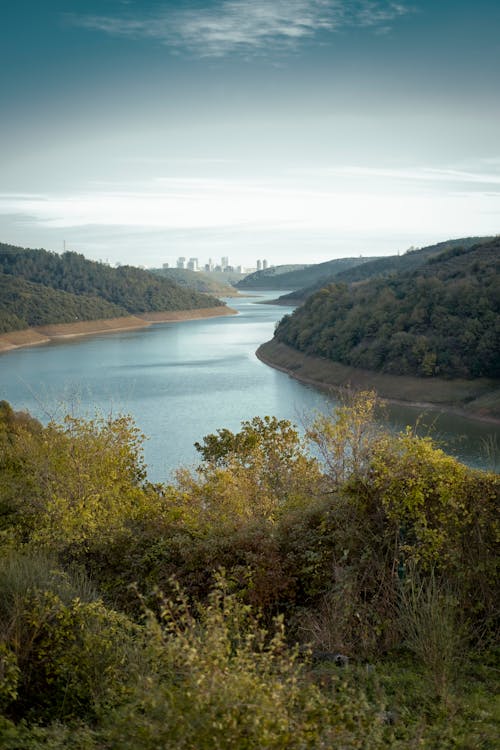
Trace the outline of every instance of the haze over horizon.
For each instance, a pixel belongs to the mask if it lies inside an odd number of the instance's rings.
[[[234,264],[253,265],[258,257],[273,263],[316,262],[353,255],[382,255],[462,236],[500,233],[500,4],[491,0],[415,0],[399,2],[380,0],[211,0],[171,2],[163,0],[19,0],[2,8],[0,101],[1,121],[0,242],[62,251],[64,244],[90,258],[152,266],[174,261],[178,255],[199,257],[201,262],[224,255]]]

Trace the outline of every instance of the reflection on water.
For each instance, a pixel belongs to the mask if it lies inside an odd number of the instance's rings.
[[[148,438],[144,449],[152,481],[164,481],[177,466],[197,461],[193,442],[223,426],[236,431],[243,419],[270,414],[289,419],[299,424],[315,410],[330,410],[336,401],[333,396],[302,384],[258,361],[254,354],[258,345],[272,337],[275,324],[288,309],[261,304],[258,300],[271,299],[277,294],[270,292],[260,297],[231,299],[230,304],[241,312],[238,316],[157,325],[149,328],[43,345],[0,355],[0,397],[9,400],[16,409],[25,408],[44,421],[51,417],[59,419],[67,412],[90,416],[98,410],[105,414],[130,413]],[[500,432],[497,426],[432,412],[421,415],[421,410],[398,406],[389,406],[389,422],[398,429],[419,421],[419,434],[431,434],[462,460],[476,466],[492,468],[491,446],[500,444]]]

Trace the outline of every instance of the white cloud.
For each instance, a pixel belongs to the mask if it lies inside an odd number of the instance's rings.
[[[390,29],[390,23],[402,15],[412,12],[411,8],[402,4],[380,0],[222,0],[208,7],[179,9],[167,9],[148,16],[125,15],[120,17],[93,15],[68,17],[72,23],[81,27],[117,36],[154,39],[174,49],[183,49],[202,57],[221,57],[235,53],[251,55],[268,51],[290,50],[322,31],[331,32],[346,26],[364,26],[385,32]]]
[[[402,4],[393,2],[383,3],[367,0],[366,2],[362,2],[355,16],[361,26],[380,27],[383,32],[387,32],[390,28],[387,24],[399,17],[405,15],[412,11],[409,7]]]
[[[424,188],[408,192],[399,191],[396,184],[386,184],[384,189],[370,191],[367,186],[360,185],[358,191],[343,191],[341,181],[326,189],[303,189],[271,182],[206,179],[169,179],[155,181],[149,188],[125,191],[99,190],[65,196],[56,194],[0,196],[0,214],[32,217],[40,228],[63,229],[67,227],[131,227],[170,231],[174,230],[199,231],[234,228],[244,231],[280,231],[323,230],[329,233],[370,231],[389,234],[406,231],[442,232],[444,236],[497,232],[500,213],[498,195],[491,191],[465,190],[431,192]]]
[[[389,180],[393,182],[424,183],[432,184],[447,183],[451,189],[457,189],[466,184],[471,190],[475,184],[481,191],[487,186],[494,191],[496,186],[500,186],[500,162],[496,163],[495,160],[489,160],[482,164],[477,165],[483,170],[458,168],[433,168],[425,167],[392,169],[388,168],[351,166],[317,168],[313,169],[293,170],[294,174],[306,177],[317,177],[325,179],[346,177],[351,178],[382,180]],[[442,185],[438,188],[442,190]]]

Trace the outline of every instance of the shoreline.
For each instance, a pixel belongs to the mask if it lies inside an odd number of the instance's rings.
[[[71,323],[57,323],[33,327],[0,334],[0,354],[31,346],[36,346],[56,341],[106,333],[115,333],[123,331],[144,328],[157,324],[178,322],[238,314],[236,310],[224,305],[214,307],[193,309],[143,313],[135,315],[75,322]]]
[[[363,390],[375,390],[382,399],[392,403],[426,409],[439,410],[469,419],[500,425],[500,381],[468,381],[464,380],[448,381],[433,379],[433,381],[414,377],[390,375],[355,368],[319,358],[306,355],[284,344],[272,340],[260,345],[256,352],[257,358],[265,364],[281,371],[302,382],[326,390],[335,390],[340,391],[352,388]]]

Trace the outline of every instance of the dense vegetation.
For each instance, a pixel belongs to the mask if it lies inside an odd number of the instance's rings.
[[[285,316],[278,326],[275,335],[276,339],[307,354],[323,357],[351,366],[400,375],[436,376],[452,378],[500,377],[500,238],[470,247],[455,245],[437,254],[433,254],[415,269],[350,285],[337,281],[309,297],[291,316]]]
[[[335,275],[325,276],[309,285],[304,284],[303,287],[279,298],[280,302],[284,304],[300,304],[312,294],[335,280],[348,284],[378,277],[385,277],[407,271],[414,271],[426,263],[430,258],[443,252],[457,248],[465,249],[494,238],[487,238],[473,237],[446,241],[422,248],[409,250],[403,254],[399,254],[380,258],[366,258],[364,263],[354,265],[344,269],[340,269]]]
[[[100,298],[102,312],[109,311],[101,317],[157,311],[195,309],[224,304],[214,297],[200,294],[193,290],[181,288],[171,280],[156,277],[146,271],[130,266],[111,268],[105,264],[85,259],[83,255],[71,252],[60,255],[41,249],[25,249],[0,243],[0,273],[12,278],[10,282],[4,279],[4,288],[9,297],[20,304],[23,315],[19,315],[9,305],[5,305],[0,317],[0,330],[6,331],[19,327],[17,319],[26,320],[29,325],[72,321],[83,316],[78,312],[89,311],[91,320],[99,316],[91,311],[98,306],[96,298]],[[37,312],[39,305],[47,311],[47,316],[41,319]],[[68,295],[56,295],[46,290],[55,290],[68,293]],[[32,282],[31,286],[19,287],[19,281]],[[83,299],[79,302],[69,295],[77,295]],[[24,296],[22,300],[17,300],[17,291]]]
[[[314,284],[322,284],[327,283],[329,279],[336,277],[339,273],[366,263],[370,259],[359,257],[357,258],[342,258],[311,265],[295,267],[285,266],[272,267],[249,275],[237,284],[238,289],[299,289]]]
[[[153,274],[170,279],[180,286],[190,288],[202,293],[209,293],[218,296],[230,296],[235,294],[235,289],[229,282],[218,278],[214,278],[213,274],[199,271],[195,272],[187,269],[171,268],[161,268],[157,269],[150,269]]]
[[[8,750],[149,750],[165,748],[193,750],[383,748],[494,749],[499,733],[495,708],[499,680],[494,646],[498,621],[498,475],[469,469],[409,432],[389,436],[374,425],[374,395],[361,393],[331,415],[312,421],[303,440],[289,422],[268,417],[244,421],[239,432],[221,429],[196,444],[202,461],[196,472],[180,469],[173,485],[148,484],[141,451],[141,435],[126,416],[85,422],[71,417],[46,426],[0,402],[0,746]]]
[[[72,323],[78,320],[92,320],[127,315],[127,311],[123,308],[108,302],[99,297],[87,295],[75,295],[42,285],[26,281],[21,278],[0,273],[0,333],[51,323]]]
[[[286,276],[290,273],[294,273],[307,268],[308,264],[284,264],[276,266],[271,266],[265,269],[259,270],[247,275],[236,284],[237,287],[243,289],[287,289],[291,287],[281,285],[280,277],[284,275]]]

